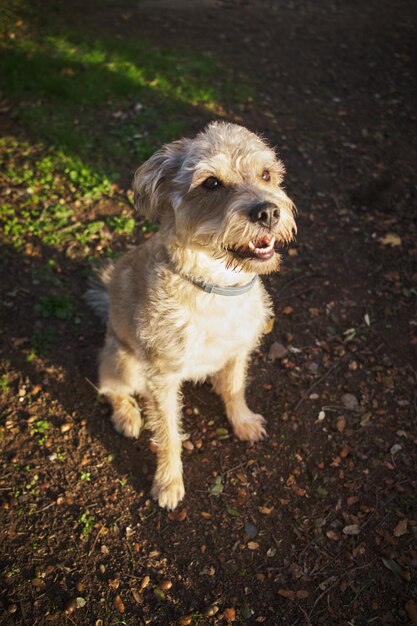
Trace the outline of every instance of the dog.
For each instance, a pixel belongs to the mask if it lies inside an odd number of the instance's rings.
[[[138,438],[142,424],[141,411],[135,399],[139,395],[145,404],[148,427],[152,430],[158,459],[151,493],[161,507],[173,510],[184,496],[181,419],[181,387],[184,382],[211,379],[214,389],[223,399],[228,420],[239,440],[254,442],[266,436],[264,417],[248,408],[245,398],[245,380],[249,356],[257,345],[272,314],[272,304],[259,276],[279,270],[281,259],[278,248],[292,239],[296,231],[294,206],[282,187],[284,165],[262,138],[243,127],[226,122],[212,122],[193,139],[184,138],[165,145],[136,171],[133,183],[135,208],[149,220],[160,222],[159,231],[145,243],[131,250],[115,264],[109,266],[102,272],[100,285],[88,290],[87,300],[107,322],[107,335],[99,359],[99,391],[112,403],[112,422],[117,431],[128,437]]]

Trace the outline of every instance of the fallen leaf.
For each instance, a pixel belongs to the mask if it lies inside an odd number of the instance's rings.
[[[139,604],[143,603],[142,602],[142,598],[139,592],[135,588],[131,588],[130,590],[136,603]]]
[[[402,242],[402,241],[399,235],[391,232],[392,233],[388,233],[379,239],[379,242],[386,246],[396,247],[401,246]]]
[[[226,510],[228,514],[232,517],[240,517],[241,514],[236,508],[229,506]]]
[[[326,535],[330,540],[335,541],[339,540],[340,537],[338,533],[332,530],[330,530],[326,532]]]
[[[226,608],[224,611],[223,616],[223,620],[228,622],[229,623],[234,622],[236,619],[236,612],[234,608]]]
[[[348,525],[343,528],[343,533],[346,535],[351,536],[358,535],[360,532],[360,527],[356,524],[352,524],[354,525]]]
[[[114,606],[120,613],[124,613],[125,612],[125,608],[124,604],[119,595],[117,595],[114,600]]]
[[[253,613],[252,609],[250,608],[248,604],[244,604],[240,610],[240,614],[243,619],[246,620],[250,619],[252,617]]]
[[[295,592],[291,590],[281,589],[279,589],[277,593],[281,596],[284,597],[288,599],[294,599],[295,595]]]
[[[347,502],[348,506],[352,506],[352,505],[357,503],[359,501],[359,497],[357,496],[351,496],[347,498]]]
[[[300,567],[297,563],[293,563],[289,566],[289,570],[291,574],[295,579],[299,579],[302,575],[302,572]]]
[[[259,549],[259,543],[254,541],[249,541],[247,545],[248,549],[254,551]]]
[[[306,490],[294,484],[294,485],[291,486],[292,491],[297,495],[301,497],[304,497],[306,494]]]
[[[83,608],[86,604],[86,600],[82,597],[76,597],[75,600],[76,608]]]
[[[215,605],[212,605],[203,611],[204,616],[211,617],[215,615],[219,611],[219,607]]]
[[[264,515],[269,515],[273,511],[274,507],[261,506],[259,507],[258,508],[259,512]],[[287,501],[286,503],[288,503]]]
[[[407,519],[403,519],[398,522],[398,523],[394,529],[393,533],[395,537],[400,537],[405,534],[406,534],[407,531],[408,521]]]
[[[218,495],[223,492],[224,488],[220,474],[214,478],[214,479],[213,483],[210,489],[210,493],[213,495]]]
[[[294,310],[292,306],[286,305],[282,310],[282,314],[287,315],[288,315],[292,314]]]
[[[164,601],[166,598],[166,596],[163,590],[159,588],[155,588],[154,590],[154,594],[157,599],[161,601]]]
[[[417,626],[417,605],[415,601],[411,599],[406,602],[405,606],[405,610],[406,610],[408,616],[414,625]]]
[[[178,521],[182,522],[186,519],[188,514],[187,509],[183,509],[180,511],[176,512],[172,512],[172,511],[168,513],[168,518],[172,521]]]
[[[143,578],[140,588],[140,591],[143,591],[148,585],[150,581],[150,577],[151,576],[147,575]]]
[[[108,585],[111,589],[115,590],[119,588],[120,583],[119,579],[109,579],[108,581]]]
[[[340,416],[337,420],[336,427],[339,432],[344,432],[346,425],[346,420],[344,416]]]
[[[273,317],[269,319],[264,328],[264,331],[263,329],[264,334],[270,334],[272,331],[274,327],[275,319],[275,317]]]
[[[229,431],[225,428],[221,427],[216,429],[216,437],[219,439],[223,439],[229,436]]]
[[[300,599],[303,599],[308,597],[309,596],[309,592],[306,590],[298,590],[296,593],[296,597]]]
[[[62,68],[60,73],[64,76],[66,76],[71,77],[75,75],[75,72],[73,68],[69,67],[66,67]]]
[[[403,573],[401,568],[399,566],[395,561],[391,559],[387,559],[383,557],[382,556],[382,561],[386,568],[390,570],[393,574],[399,578],[401,578]]]

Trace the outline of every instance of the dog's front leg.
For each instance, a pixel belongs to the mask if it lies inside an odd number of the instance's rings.
[[[245,395],[245,385],[248,354],[242,354],[241,356],[231,359],[222,370],[217,373],[213,379],[214,390],[222,396],[226,409],[226,413],[236,435],[240,440],[251,441],[256,441],[266,437],[266,431],[264,427],[265,421],[262,415],[252,412],[246,404]]]
[[[153,438],[156,445],[157,466],[152,489],[152,496],[157,499],[160,506],[171,510],[175,508],[184,495],[184,488],[182,472],[181,450],[182,446],[182,438],[180,430],[180,381],[171,376],[153,378],[149,390],[149,425],[153,433]]]

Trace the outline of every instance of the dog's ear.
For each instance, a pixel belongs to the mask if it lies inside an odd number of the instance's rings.
[[[182,162],[186,152],[185,147],[189,140],[183,139],[165,145],[152,156],[152,157],[139,167],[135,173],[133,181],[134,199],[134,204],[139,213],[151,220],[156,220],[160,215],[163,208],[169,201],[169,183],[175,175],[179,168]]]

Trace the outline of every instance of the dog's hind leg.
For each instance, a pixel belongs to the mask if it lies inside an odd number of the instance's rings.
[[[152,492],[153,497],[158,500],[159,505],[168,509],[174,509],[185,494],[183,481],[181,453],[182,445],[182,438],[180,426],[180,384],[177,377],[167,376],[154,376],[148,383],[148,409],[147,416],[149,420],[149,426],[153,432],[153,440],[156,445],[157,467],[153,483]]]
[[[139,436],[142,424],[140,408],[133,396],[136,393],[143,393],[144,384],[141,379],[140,364],[135,354],[124,347],[113,337],[108,335],[103,349],[100,355],[99,380],[99,387],[100,393],[106,396],[113,408],[112,421],[116,430],[127,437],[135,438]]]
[[[250,441],[256,441],[266,437],[266,431],[264,427],[265,419],[259,414],[253,413],[246,404],[245,395],[245,383],[248,354],[242,354],[241,356],[229,360],[225,367],[216,374],[213,378],[213,386],[215,390],[222,398],[224,402],[227,416],[237,437],[241,440]]]

